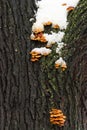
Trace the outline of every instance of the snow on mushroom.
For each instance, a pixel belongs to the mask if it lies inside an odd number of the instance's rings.
[[[48,42],[47,41],[43,33],[41,32],[39,32],[34,34],[32,33],[30,37],[31,39],[32,40],[39,41],[44,43]]]
[[[69,6],[67,9],[67,11],[71,11],[75,9],[74,8],[73,6]]]
[[[35,33],[43,32],[44,31],[44,27],[42,23],[37,22],[35,23],[34,23],[32,27],[32,31]]]
[[[40,48],[34,48],[40,52],[38,53],[37,51],[33,50],[29,53],[32,55],[31,61],[38,61],[42,55],[46,56],[52,52],[53,51],[49,49],[49,51],[45,49],[52,47],[51,46],[56,43],[57,43],[56,54],[57,52],[60,58],[55,63],[55,67],[58,68],[59,68],[60,65],[63,71],[64,70],[67,68],[66,63],[63,59],[64,58],[60,57],[61,52],[61,48],[63,48],[65,43],[62,42],[63,36],[65,35],[64,31],[67,27],[68,23],[67,20],[67,16],[69,11],[74,10],[77,5],[79,1],[79,0],[48,0],[39,0],[41,1],[36,1],[37,9],[36,13],[35,14],[35,21],[32,26],[32,32],[30,38],[30,39],[34,41],[38,41],[46,44],[44,49]],[[57,32],[52,32],[51,30],[50,34],[45,33],[45,26],[51,26],[51,28],[57,30]],[[61,60],[61,64],[60,62]],[[43,51],[44,50],[46,51]],[[36,52],[33,52],[34,51]]]
[[[41,56],[46,56],[50,54],[52,50],[45,47],[40,47],[42,48],[35,48],[30,52],[31,56],[32,54],[31,61],[36,62],[34,61],[38,61]]]
[[[62,59],[62,57],[59,58],[59,59],[55,61],[55,67],[57,70],[60,66],[61,67],[63,71],[67,68],[66,62]]]

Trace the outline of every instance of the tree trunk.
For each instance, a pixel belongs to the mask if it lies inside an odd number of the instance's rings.
[[[45,58],[43,57],[39,62],[33,63],[30,61],[30,57],[29,53],[31,49],[35,47],[40,46],[39,43],[35,43],[30,41],[29,37],[31,33],[32,22],[29,21],[30,18],[34,17],[34,11],[36,10],[35,1],[33,0],[0,0],[0,130],[73,130],[71,129],[78,130],[87,130],[87,66],[87,43],[86,45],[87,39],[87,8],[86,10],[87,5],[87,1],[81,0],[79,4],[75,10],[69,13],[68,19],[69,23],[68,27],[66,31],[66,34],[63,40],[67,44],[66,48],[62,51],[62,55],[65,55],[66,60],[68,64],[68,69],[64,72],[55,69],[54,64],[55,60],[56,59],[52,57],[55,55],[55,51],[52,54]],[[51,108],[56,108],[61,109],[67,117],[66,121],[65,126],[60,128],[49,123],[49,112]],[[55,50],[55,46],[54,45],[53,50]]]

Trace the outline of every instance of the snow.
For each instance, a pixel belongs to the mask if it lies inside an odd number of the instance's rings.
[[[60,27],[60,29],[66,29],[67,25],[68,25],[67,20],[67,15],[68,13],[67,8],[70,6],[75,7],[77,4],[79,0],[40,0],[42,1],[37,1],[38,10],[36,14],[36,21],[43,24],[47,22],[47,21],[51,21],[53,25],[54,24],[58,24]],[[66,3],[66,6],[62,6],[63,3]]]
[[[35,23],[34,23],[32,27],[32,31],[36,33],[44,31],[44,27],[42,23],[38,22],[37,22]]]
[[[56,33],[52,32],[52,34],[47,34],[45,33],[44,35],[47,41],[48,41],[47,45],[53,44],[57,42],[60,42],[64,35],[64,32],[58,31],[60,32]]]
[[[66,66],[66,62],[64,61],[62,57],[59,58],[59,59],[55,61],[55,64],[57,64],[61,66],[64,65]]]
[[[38,53],[42,55],[46,55],[50,54],[52,50],[50,49],[45,48],[47,47],[43,47],[39,48],[34,48],[31,52],[31,53],[36,52],[34,53]]]
[[[61,53],[61,49],[64,47],[65,43],[62,42],[62,40],[65,34],[64,31],[67,27],[68,24],[67,19],[68,12],[71,11],[67,8],[73,8],[70,10],[73,10],[77,5],[79,1],[80,0],[43,0],[37,1],[35,0],[37,6],[38,8],[36,13],[35,11],[35,18],[37,20],[33,23],[31,37],[33,39],[35,34],[42,32],[43,32],[43,36],[44,36],[47,42],[47,46],[49,46],[49,47],[55,43],[57,43],[56,53],[58,53],[59,57]],[[50,24],[52,24],[52,28],[58,27],[58,29],[61,30],[56,33],[51,31],[51,34],[44,33],[45,28],[43,27]],[[53,51],[50,49],[45,48],[47,47],[42,47],[40,48],[36,48],[31,51],[33,51],[40,52],[43,56],[45,53],[49,54]],[[62,63],[66,65],[65,61],[64,61],[61,56],[55,63],[59,63],[62,64]],[[31,17],[30,21],[34,20]]]
[[[58,43],[60,42],[57,43],[58,45],[56,49],[56,53],[59,53],[60,55],[61,51],[62,47],[63,49],[64,43],[65,42],[62,42]]]

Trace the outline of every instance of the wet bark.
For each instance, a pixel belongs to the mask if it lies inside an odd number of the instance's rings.
[[[85,0],[81,0],[77,8],[69,14],[68,19],[70,23],[66,31],[66,34],[63,41],[67,44],[66,48],[62,52],[62,56],[66,55],[65,58],[68,64],[68,68],[65,72],[61,72],[61,70],[56,70],[54,66],[55,59],[57,58],[55,51],[49,56],[45,58],[43,57],[39,62],[33,63],[30,61],[30,57],[29,52],[35,47],[42,46],[38,43],[31,42],[29,37],[31,33],[32,22],[29,21],[30,18],[34,17],[34,11],[36,8],[34,0],[0,0],[0,130],[59,130],[69,130],[73,129],[78,130],[87,130],[87,66],[87,23],[87,3]],[[49,112],[51,108],[56,108],[61,109],[67,117],[67,120],[64,127],[60,128],[57,126],[53,126],[49,121]],[[55,45],[52,49],[55,50]]]

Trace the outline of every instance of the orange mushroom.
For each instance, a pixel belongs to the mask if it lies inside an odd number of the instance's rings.
[[[53,25],[54,30],[55,29],[58,29],[60,27],[58,26],[60,25],[57,24]]]
[[[69,6],[67,9],[67,11],[75,10],[74,9],[74,7],[73,6]]]
[[[52,46],[52,44],[48,45],[47,43],[46,48],[51,48]]]
[[[32,55],[36,55],[41,54],[35,51],[31,51],[30,54]]]
[[[50,54],[48,53],[44,53],[43,56],[48,56]]]
[[[40,55],[36,55],[35,58],[40,58],[42,56]]]
[[[44,35],[43,34],[39,41],[44,42],[44,43],[48,41],[46,40]]]
[[[41,56],[37,56],[39,55],[35,56],[32,56],[31,59],[32,62],[37,61],[38,61]]]
[[[34,33],[38,33],[44,31],[40,28],[39,28],[35,30]]]
[[[47,41],[45,37],[42,32],[37,33],[33,34],[30,36],[31,40],[34,40],[42,42],[47,42]]]
[[[40,60],[36,58],[31,58],[31,61],[34,62]]]
[[[63,2],[62,6],[66,6],[68,4],[64,3]]]
[[[55,67],[57,70],[60,66],[62,70],[63,72],[67,67],[66,63],[62,58],[61,56],[55,63]]]
[[[49,21],[44,23],[43,22],[44,26],[48,26],[52,24],[53,23]]]
[[[31,61],[33,62],[38,61],[41,56],[41,54],[35,51],[32,51],[30,52],[31,56]]]
[[[55,67],[57,70],[60,66],[60,64],[55,63]]]
[[[63,112],[61,110],[57,109],[52,109],[50,112],[50,122],[53,124],[57,125],[61,127],[64,126],[65,121],[66,117],[67,116],[64,116]]]
[[[67,68],[67,65],[66,64],[62,64],[61,67],[63,71]]]

